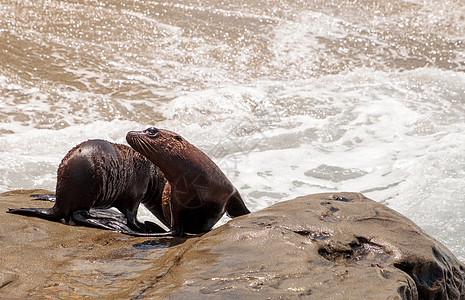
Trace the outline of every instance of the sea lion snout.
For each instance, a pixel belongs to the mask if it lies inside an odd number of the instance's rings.
[[[154,127],[150,127],[142,131],[129,131],[126,136],[126,140],[131,146],[132,144],[132,143],[135,139],[143,137],[143,136],[156,137],[160,131],[158,128]]]
[[[132,146],[134,142],[134,140],[138,139],[142,135],[144,134],[144,131],[129,131],[126,136],[126,141]]]

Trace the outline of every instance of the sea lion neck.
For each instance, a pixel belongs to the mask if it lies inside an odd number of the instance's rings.
[[[129,131],[126,137],[128,142],[134,149],[142,154],[159,167],[166,177],[169,182],[174,183],[187,178],[209,178],[209,184],[218,184],[230,187],[233,186],[212,160],[202,151],[177,134],[167,130],[152,127],[142,131]]]
[[[129,131],[126,137],[127,141],[132,147],[150,160],[162,170],[168,180],[173,181],[186,173],[194,173],[207,175],[216,172],[217,167],[207,155],[177,134],[167,130],[151,127],[143,131]]]

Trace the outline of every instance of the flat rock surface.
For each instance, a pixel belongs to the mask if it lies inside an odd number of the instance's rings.
[[[30,217],[0,213],[0,240],[3,254],[0,258],[0,296],[8,298],[77,298],[81,297],[113,299],[148,298],[220,298],[261,299],[270,298],[357,299],[361,298],[390,299],[465,299],[465,266],[443,245],[430,237],[411,221],[383,205],[354,193],[336,193],[311,195],[276,204],[266,209],[232,220],[226,224],[200,237],[155,239],[130,237],[115,232],[68,225]],[[6,211],[8,207],[45,207],[53,204],[31,201],[28,194],[46,191],[17,191],[0,194],[0,210]]]
[[[42,299],[46,296],[62,299],[83,297],[111,299],[129,299],[140,294],[145,286],[144,282],[156,274],[158,258],[166,253],[170,246],[184,242],[186,238],[172,238],[152,240],[145,238],[137,238],[111,231],[63,224],[37,218],[4,213],[8,208],[31,207],[52,207],[53,203],[41,201],[32,201],[29,194],[50,192],[42,190],[33,191],[16,191],[0,194],[0,242],[2,253],[0,257],[0,298],[27,299]]]

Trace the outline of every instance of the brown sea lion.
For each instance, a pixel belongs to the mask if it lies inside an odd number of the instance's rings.
[[[11,209],[7,212],[18,214],[34,216],[57,221],[64,219],[67,223],[71,218],[76,224],[114,230],[133,235],[150,236],[150,232],[166,232],[161,227],[151,222],[140,223],[136,218],[138,207],[141,202],[144,206],[163,222],[163,214],[161,204],[162,194],[166,181],[165,177],[156,166],[143,156],[128,146],[116,144],[102,140],[90,140],[80,144],[69,151],[60,164],[57,172],[56,201],[52,208],[29,208]],[[127,226],[110,218],[92,217],[89,212],[90,208],[104,209],[114,207],[127,217]]]
[[[210,230],[226,211],[229,216],[234,217],[250,213],[237,190],[212,160],[203,152],[175,133],[170,131],[152,127],[142,131],[132,131],[127,134],[126,139],[131,146],[146,157],[161,169],[168,181],[164,188],[162,204],[163,222],[169,224],[170,234],[175,235],[186,233],[201,233]]]

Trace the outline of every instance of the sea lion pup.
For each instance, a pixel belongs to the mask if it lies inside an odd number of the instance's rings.
[[[9,213],[33,216],[56,221],[63,219],[67,222],[71,219],[78,224],[86,226],[96,227],[118,231],[128,234],[142,236],[150,236],[150,232],[166,232],[161,227],[151,222],[140,223],[136,217],[139,204],[143,203],[155,216],[163,218],[161,204],[162,194],[166,181],[165,177],[157,167],[143,156],[128,146],[116,144],[102,140],[89,140],[78,145],[68,152],[60,164],[57,171],[56,202],[52,208],[31,208],[9,209]],[[104,209],[114,207],[127,217],[127,226],[123,223],[119,223],[114,218],[92,217],[89,212],[90,208]]]
[[[237,190],[212,160],[203,152],[175,133],[170,131],[152,127],[142,131],[132,131],[127,133],[126,140],[131,146],[159,167],[168,180],[163,193],[162,207],[164,218],[164,222],[168,223],[171,230],[168,234],[179,235],[186,233],[195,234],[205,232],[211,229],[223,215],[226,211],[229,216],[234,217],[250,213]]]

